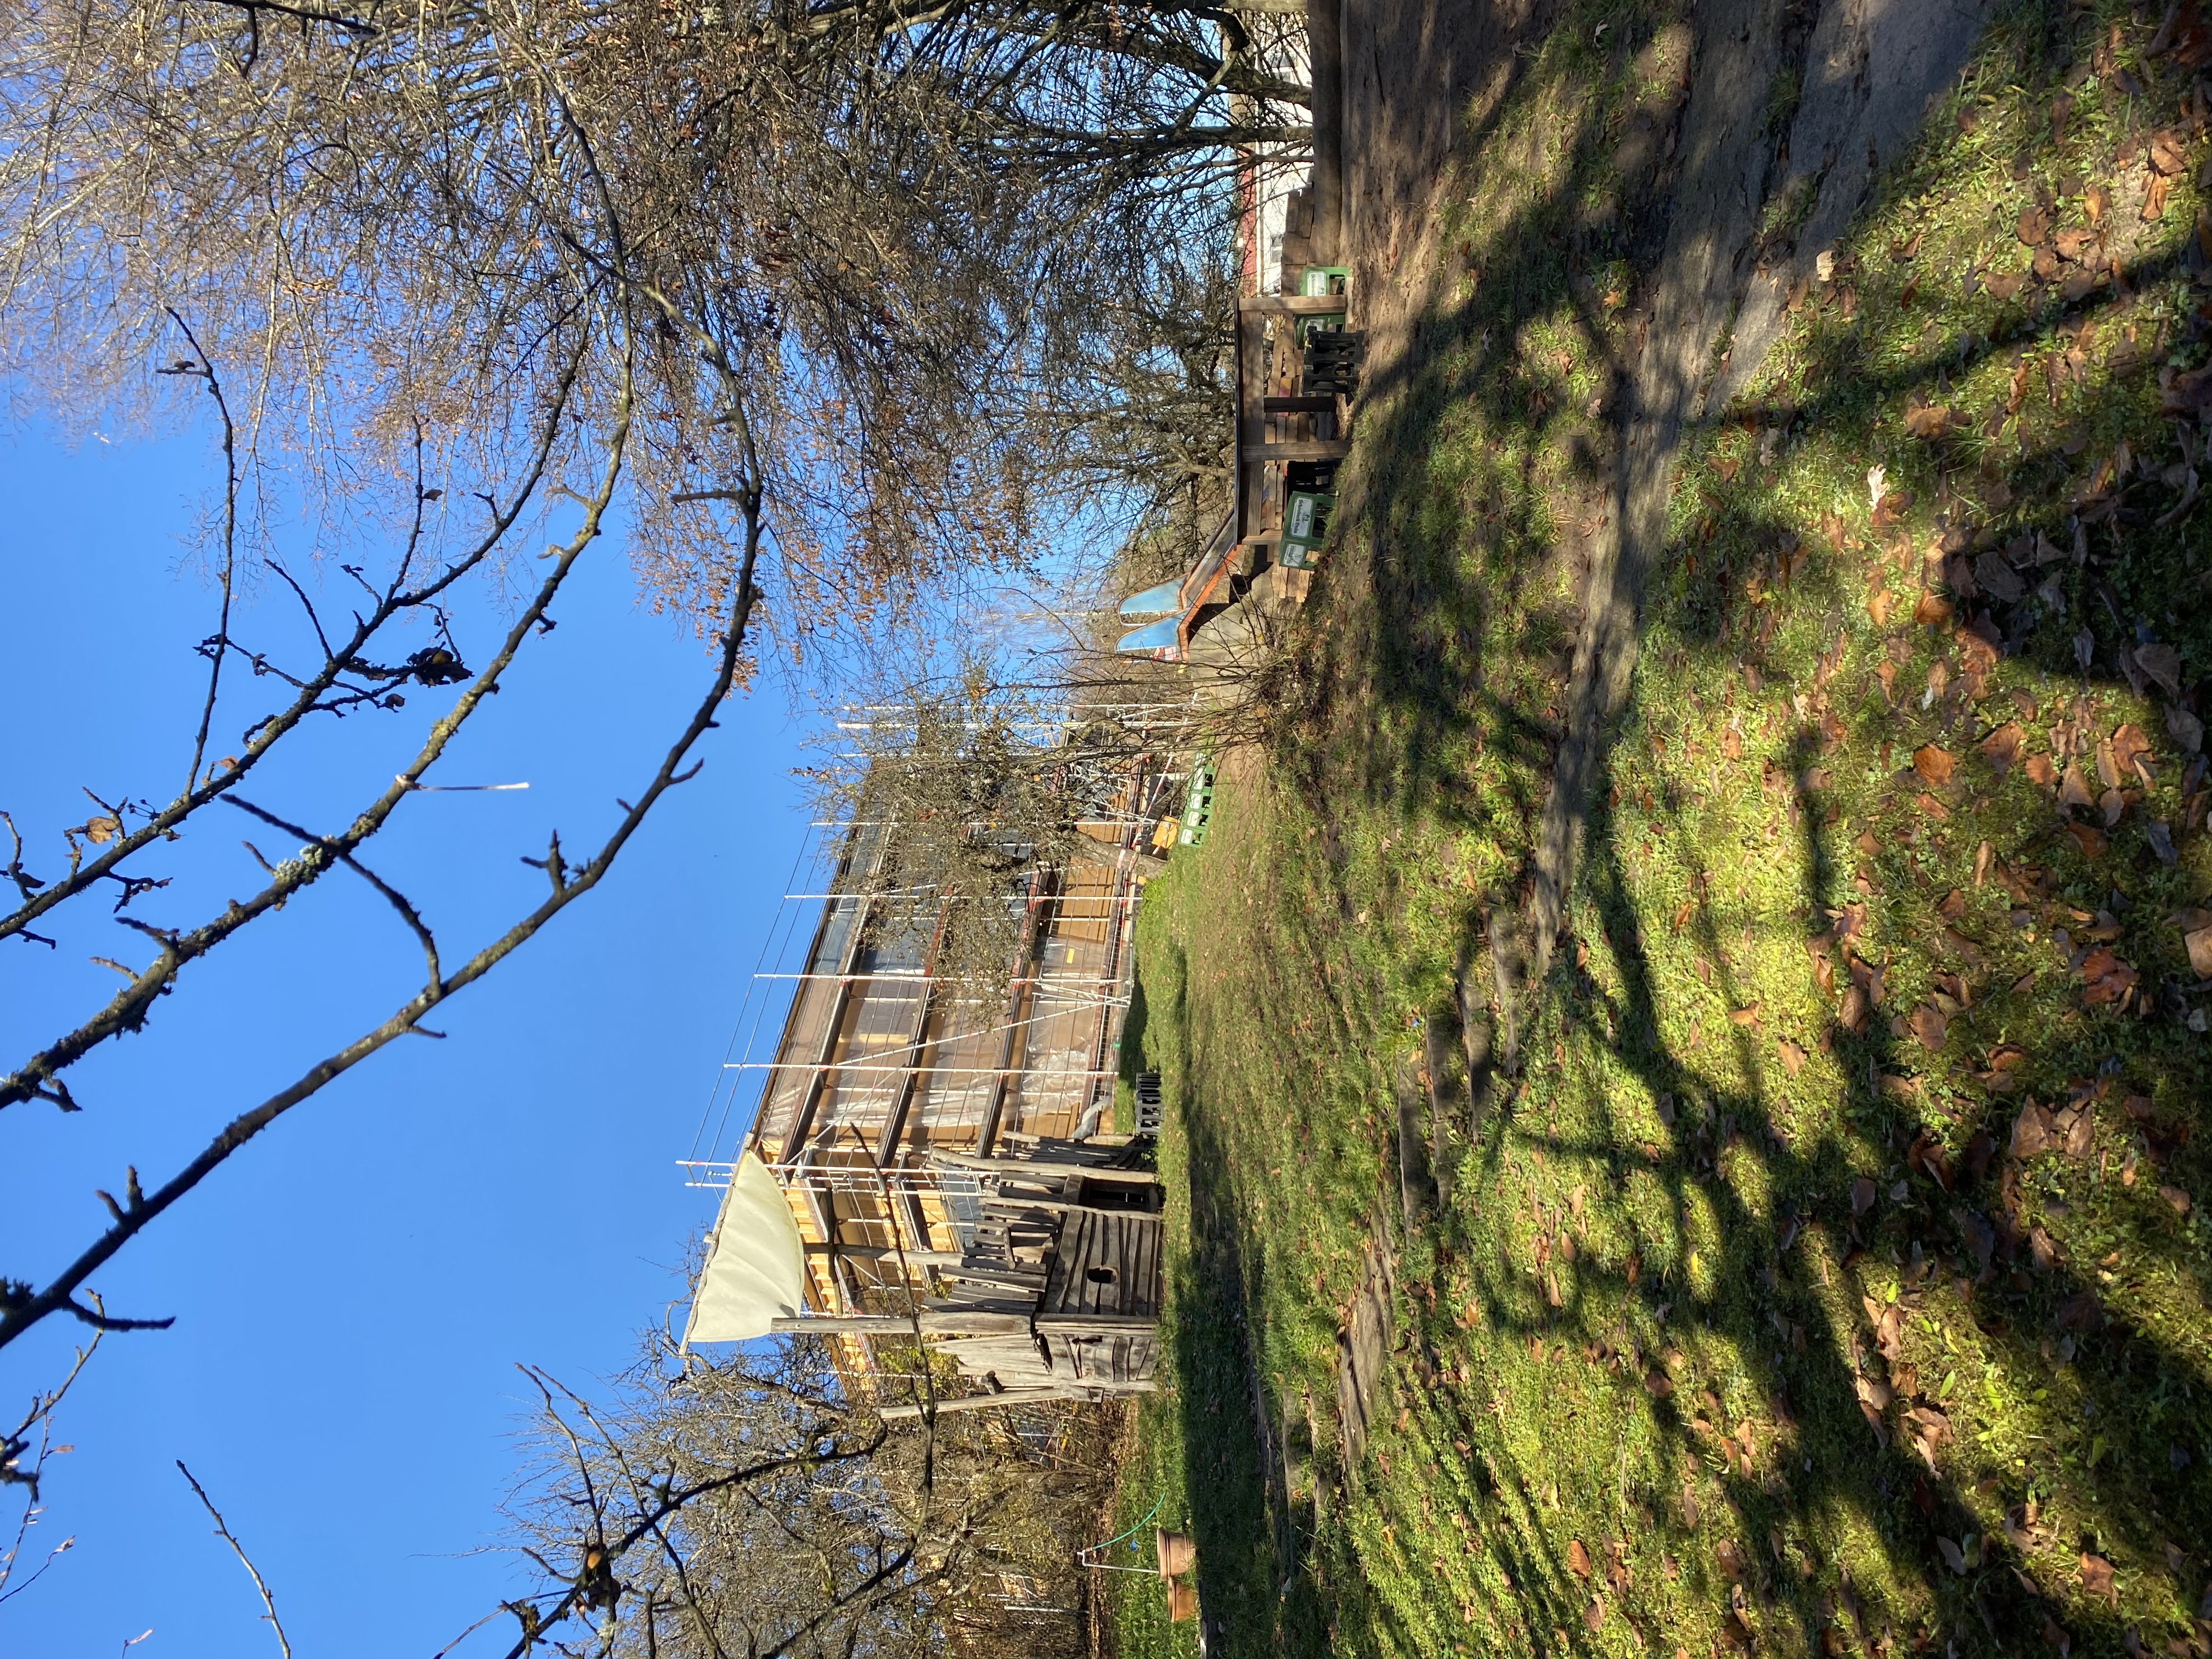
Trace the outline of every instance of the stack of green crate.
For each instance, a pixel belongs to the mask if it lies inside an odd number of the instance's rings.
[[[1184,846],[1203,845],[1211,822],[1214,776],[1206,757],[1200,753],[1194,760],[1178,842]]]

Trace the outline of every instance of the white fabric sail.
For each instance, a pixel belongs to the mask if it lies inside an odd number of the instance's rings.
[[[749,1150],[741,1158],[726,1192],[694,1300],[684,1340],[688,1343],[746,1340],[768,1334],[775,1318],[798,1316],[805,1307],[805,1247],[785,1194],[765,1164]]]

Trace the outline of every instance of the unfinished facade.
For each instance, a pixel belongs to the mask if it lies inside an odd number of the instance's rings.
[[[937,932],[927,916],[883,903],[884,827],[864,822],[842,830],[773,1055],[731,1066],[733,1088],[758,1080],[757,1110],[738,1147],[767,1164],[784,1189],[805,1245],[810,1322],[830,1334],[910,1334],[915,1312],[990,1394],[1091,1397],[1151,1386],[1159,1294],[1158,1188],[1133,1138],[1113,1133],[1119,1043],[1128,1006],[1133,913],[1162,813],[1172,801],[1167,779],[1139,769],[1123,781],[1060,864],[1030,866],[1007,902],[1023,907],[1018,947],[1000,995],[981,996],[933,973]],[[730,1164],[692,1160],[694,1182],[721,1185]],[[870,1370],[865,1341],[849,1344],[856,1376]]]

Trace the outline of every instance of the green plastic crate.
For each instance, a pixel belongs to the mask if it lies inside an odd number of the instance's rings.
[[[1327,493],[1291,490],[1285,498],[1280,562],[1287,568],[1309,569],[1316,567],[1335,495]]]

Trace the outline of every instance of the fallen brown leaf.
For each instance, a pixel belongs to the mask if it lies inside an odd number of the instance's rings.
[[[2059,803],[2063,809],[2087,808],[2092,805],[2094,799],[2088,789],[2086,779],[2077,761],[2069,760],[2060,780],[2059,787]]]
[[[1930,784],[1939,786],[1949,781],[1956,765],[1956,757],[1938,745],[1928,744],[1915,750],[1912,758],[1914,769]]]
[[[1574,1539],[1570,1541],[1567,1552],[1567,1564],[1570,1569],[1577,1577],[1586,1580],[1591,1576],[1592,1567],[1586,1548],[1579,1539]]]
[[[2141,219],[2146,222],[2156,222],[2163,216],[2172,183],[2171,179],[2162,174],[2154,174],[2148,179],[2140,214]]]
[[[2024,1105],[2014,1123],[2008,1152],[2010,1158],[2021,1160],[2031,1158],[2047,1149],[2054,1141],[2054,1124],[2052,1115],[2047,1109],[2031,1100]]]
[[[1954,412],[1949,405],[1919,405],[1908,408],[1904,420],[1908,435],[1925,441],[1938,440],[1949,431]]]
[[[2057,782],[2057,771],[2052,757],[2044,753],[2038,753],[2030,757],[2025,765],[2025,771],[2030,781],[2039,787],[2051,788]]]
[[[1914,610],[1913,619],[1916,623],[1930,626],[1939,626],[1948,623],[1953,619],[1954,611],[1950,602],[1930,590],[1925,590],[1920,595]]]
[[[2025,740],[2025,731],[2017,721],[1998,726],[1979,745],[1980,751],[1989,761],[2001,780],[2007,775],[2010,769],[2017,761]],[[1985,868],[1985,861],[1978,858],[1978,863]],[[1984,842],[1983,851],[1986,853],[1988,845]]]
[[[2114,1582],[2113,1567],[2110,1561],[2096,1554],[2085,1552],[2080,1557],[2080,1568],[2083,1589],[2086,1594],[2105,1596],[2117,1605],[2117,1589]]]
[[[2179,913],[2172,920],[2182,933],[2191,969],[2200,979],[2212,978],[2212,910],[2190,908]]]
[[[1904,1357],[1901,1340],[1904,1320],[1904,1309],[1901,1304],[1892,1304],[1883,1310],[1875,1324],[1876,1343],[1885,1359],[1893,1366],[1901,1364]]]
[[[2070,823],[2065,827],[2086,857],[2100,858],[2108,847],[2108,839],[2103,831],[2091,825]]]
[[[1854,1217],[1863,1215],[1874,1205],[1878,1190],[1875,1180],[1867,1176],[1862,1176],[1855,1180],[1850,1189],[1850,1200]]]
[[[2138,983],[2139,975],[2133,966],[2118,957],[2108,947],[2094,951],[2084,961],[2081,969],[2086,982],[2083,1001],[2089,1006],[2118,1000]]]
[[[2094,765],[2100,783],[2106,790],[2114,789],[2122,781],[2121,763],[2112,739],[2104,738],[2098,741],[2094,750]]]
[[[2101,1304],[2094,1291],[2085,1289],[2063,1301],[2056,1311],[2053,1321],[2054,1328],[2062,1330],[2080,1330],[2088,1334],[2103,1329],[2106,1316]]]
[[[1948,1027],[1947,1017],[1931,1004],[1923,1004],[1913,1012],[1909,1022],[1912,1032],[1923,1047],[1931,1051],[1941,1051],[1946,1040]]]
[[[1808,1059],[1807,1050],[1801,1045],[1785,1037],[1779,1042],[1778,1049],[1783,1064],[1789,1075],[1794,1078],[1801,1073]]]
[[[1741,1027],[1747,1027],[1758,1024],[1760,1015],[1759,1005],[1755,1002],[1745,1007],[1730,1011],[1728,1017],[1731,1023]]]
[[[2172,1207],[2179,1215],[2186,1216],[2191,1207],[2191,1200],[2188,1194],[2179,1187],[2162,1183],[2158,1188],[2159,1195]]]
[[[2147,758],[2151,751],[2150,743],[2140,726],[2129,722],[2118,727],[2109,740],[2110,750],[2116,766],[2124,779],[2130,775],[2146,781]],[[2137,665],[2142,666],[2144,653],[2154,647],[2140,647],[2136,653]]]
[[[2133,653],[2136,665],[2171,698],[2179,696],[2181,661],[2174,647],[2160,642],[2137,646]]]

